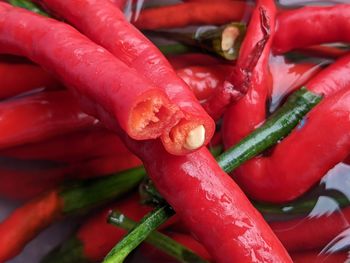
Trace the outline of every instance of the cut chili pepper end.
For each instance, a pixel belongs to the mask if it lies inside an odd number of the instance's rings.
[[[237,27],[229,26],[230,27],[226,27],[223,31],[222,34],[221,49],[225,52],[229,52],[232,50],[233,53],[235,51],[231,49],[235,48],[234,47],[236,41],[240,34],[240,32],[238,28]]]
[[[154,96],[150,99],[145,99],[140,102],[134,107],[130,120],[133,136],[131,136],[135,139],[141,139],[148,138],[152,139],[157,138],[166,130],[170,130],[179,120],[179,112],[176,106],[172,105],[161,97],[154,97]]]
[[[205,139],[205,128],[203,125],[199,125],[201,126],[198,126],[189,132],[186,138],[185,142],[184,147],[189,150],[194,150],[199,148],[204,145]]]

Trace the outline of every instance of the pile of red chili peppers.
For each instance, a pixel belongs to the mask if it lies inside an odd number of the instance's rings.
[[[350,192],[345,189],[349,183],[350,123],[350,4],[336,4],[324,6],[288,7],[276,4],[274,0],[223,0],[219,1],[191,0],[174,2],[160,1],[105,0],[0,0],[0,199],[21,202],[18,206],[0,222],[0,263],[16,258],[25,262],[62,263],[85,262],[206,262],[277,262],[347,262],[350,243]],[[80,224],[69,238],[50,251],[42,250],[39,259],[28,259],[26,246],[48,227],[59,221],[70,222],[71,217]]]

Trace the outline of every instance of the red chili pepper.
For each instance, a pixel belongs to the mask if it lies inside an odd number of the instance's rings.
[[[156,86],[161,88],[168,96],[173,103],[179,106],[184,116],[176,126],[162,135],[162,142],[166,149],[171,153],[179,155],[187,153],[207,144],[214,133],[215,127],[214,123],[200,105],[190,90],[176,75],[170,65],[155,46],[135,28],[125,20],[123,13],[107,0],[82,0],[73,2],[68,0],[43,0],[43,2],[56,12],[60,14],[95,41],[102,45],[129,66],[133,68]],[[197,137],[197,141],[193,142],[190,137]],[[197,134],[199,136],[192,136],[192,133]]]
[[[94,118],[82,112],[74,97],[66,91],[53,91],[49,92],[39,93],[29,96],[1,102],[0,105],[0,124],[1,128],[0,135],[0,148],[12,147],[21,144],[40,141],[57,135],[64,134],[98,124]]]
[[[348,262],[349,258],[349,256],[347,252],[346,252],[323,254],[319,252],[315,251],[310,251],[312,252],[296,253],[291,255],[294,263],[321,263],[319,262],[326,263],[344,263]]]
[[[25,244],[30,240],[33,235],[32,231],[39,226],[40,229],[44,228],[50,224],[53,218],[57,217],[60,213],[61,201],[56,191],[54,191],[42,197],[18,209],[6,220],[1,223],[0,226],[1,237],[0,242],[1,251],[0,256],[0,261],[4,262],[8,259],[18,254],[22,249],[24,244]],[[21,231],[6,231],[13,228],[14,229],[19,228],[28,230],[27,232]],[[3,249],[11,247],[13,249]]]
[[[350,98],[350,94],[349,90],[342,90],[333,96],[326,97],[319,105],[312,110],[304,122],[297,128],[285,139],[275,147],[271,155],[267,157],[258,157],[251,160],[239,167],[234,173],[235,179],[250,196],[255,199],[271,202],[284,202],[295,199],[304,193],[320,180],[325,173],[335,165],[344,159],[350,151],[350,136],[349,138],[350,125],[348,116],[350,110],[349,106]]]
[[[269,65],[272,76],[273,82],[273,87],[271,97],[271,102],[270,111],[275,109],[281,102],[285,96],[303,85],[313,77],[321,70],[321,66],[313,63],[298,63],[296,64],[287,62],[284,57],[278,56],[272,58],[272,60]]]
[[[294,252],[318,249],[322,249],[343,231],[349,228],[350,212],[350,207],[329,214],[327,213],[322,215],[310,216],[303,218],[285,221],[278,221],[269,223],[274,232],[288,251],[290,252]]]
[[[24,55],[59,76],[61,80],[77,94],[84,109],[91,114],[100,118],[104,124],[113,129],[118,123],[132,137],[136,139],[148,139],[160,137],[164,130],[169,129],[178,121],[176,105],[170,103],[166,94],[160,89],[149,83],[135,71],[131,69],[100,46],[95,44],[68,25],[51,19],[40,16],[20,8],[16,8],[0,2],[0,41],[3,52]]]
[[[59,88],[58,81],[49,74],[36,65],[25,63],[14,63],[0,62],[0,80],[1,84],[0,89],[0,99],[5,99],[22,93],[28,91],[38,88],[56,89]]]
[[[266,114],[266,102],[271,91],[272,81],[269,69],[268,63],[272,41],[274,34],[274,29],[276,12],[276,8],[273,1],[263,0],[257,2],[257,6],[254,11],[248,27],[246,36],[242,44],[235,71],[230,75],[229,84],[233,89],[238,87],[242,92],[245,96],[231,106],[225,113],[223,121],[223,136],[225,145],[231,145],[238,141],[257,127],[261,123],[265,120]]]
[[[278,16],[276,31],[276,36],[273,42],[273,50],[277,53],[284,53],[293,49],[302,48],[325,43],[342,42],[350,42],[350,22],[350,5],[346,4],[339,4],[332,6],[324,6],[320,7],[314,6],[310,6],[292,10],[283,11]]]
[[[138,18],[134,23],[138,28],[143,29],[177,28],[192,25],[219,25],[234,21],[240,21],[246,13],[250,12],[250,6],[244,2],[236,1],[229,2],[227,1],[206,1],[208,2],[192,3],[185,3],[174,5],[151,8],[142,10]]]
[[[209,152],[203,148],[193,153],[183,156],[176,156],[168,154],[158,142],[137,142],[129,140],[128,145],[142,160],[149,175],[159,190],[190,230],[207,249],[217,262],[253,262],[259,260],[263,262],[291,262],[289,257],[285,250],[261,216],[250,203],[231,178],[223,172]],[[192,194],[196,193],[195,199]]]
[[[0,151],[0,156],[12,157],[20,159],[30,159],[34,160],[36,159],[69,162],[76,162],[107,155],[123,155],[121,154],[131,155],[130,151],[126,148],[118,136],[114,133],[99,127],[97,128],[92,126],[92,127],[67,134],[57,136],[40,142],[22,145],[16,147],[5,149]],[[46,122],[50,125],[55,120]],[[61,103],[62,107],[64,105],[68,106],[68,103],[65,104]]]
[[[232,70],[232,66],[220,65],[219,64],[214,66],[193,66],[184,68],[177,70],[177,74],[180,78],[186,82],[193,92],[196,97],[199,101],[204,101],[211,97],[216,89],[221,86],[222,86],[224,82],[226,77]],[[206,108],[207,112],[212,108]]]

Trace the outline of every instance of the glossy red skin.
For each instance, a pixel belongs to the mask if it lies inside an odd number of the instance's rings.
[[[325,43],[342,42],[350,42],[350,4],[338,4],[337,5],[320,7],[314,6],[305,7],[293,10],[282,11],[278,16],[277,22],[276,33],[273,43],[273,52],[281,54],[291,50]],[[328,22],[332,20],[332,24]]]
[[[340,90],[349,88],[350,82],[349,71],[350,69],[350,54],[339,59],[334,63],[330,66],[323,70],[313,78],[306,84],[306,87],[313,92],[322,94],[325,96],[329,96],[335,93]]]
[[[0,89],[0,99],[5,99],[22,93],[28,91],[39,88],[44,89],[56,89],[60,86],[57,80],[48,73],[39,67],[35,65],[27,63],[12,63],[0,62],[0,80],[1,84]]]
[[[346,91],[350,85],[350,80],[348,72],[350,65],[350,56],[346,56],[324,70],[318,74],[305,85],[309,90],[326,96],[322,105],[319,105],[310,113],[305,126],[301,129],[297,129],[279,144],[275,148],[270,157],[256,157],[235,170],[234,175],[241,187],[253,198],[264,201],[273,202],[285,202],[296,198],[308,190],[331,168],[346,157],[346,152],[349,152],[349,145],[347,131],[349,124],[346,115],[347,110],[346,101]],[[234,144],[242,135],[229,134],[224,128],[223,138],[226,147]],[[330,98],[341,91],[344,95],[344,99],[340,94],[334,98]],[[337,99],[344,101],[343,105]],[[334,149],[330,155],[329,149]],[[299,179],[294,179],[297,174]]]
[[[170,153],[179,155],[187,153],[191,151],[183,147],[188,132],[199,125],[204,125],[206,129],[206,137],[204,145],[208,143],[214,132],[215,124],[200,105],[191,91],[183,81],[177,77],[171,66],[158,49],[142,34],[127,21],[122,12],[107,0],[81,0],[73,2],[69,0],[43,0],[43,2],[53,10],[63,16],[93,40],[100,44],[129,66],[134,69],[153,84],[163,90],[170,99],[172,103],[178,106],[182,110],[183,115],[179,123],[171,130],[165,131],[162,136],[162,140],[165,147]]]
[[[180,218],[187,226],[191,232],[202,243],[217,262],[291,262],[287,253],[262,217],[255,209],[236,184],[227,174],[223,172],[207,149],[203,148],[193,153],[183,156],[176,156],[168,154],[159,143],[150,141],[141,143],[129,140],[127,144],[134,153],[138,155],[143,162],[148,173],[160,192],[174,209]]]
[[[272,107],[274,110],[282,102],[286,95],[290,93],[299,88],[321,71],[321,66],[313,63],[293,63],[287,62],[285,58],[281,56],[276,56],[271,60],[269,65],[272,76],[273,82],[273,87],[271,95],[271,100],[270,111]]]
[[[321,250],[322,249],[343,231],[349,228],[350,212],[350,206],[339,211],[336,211],[330,214],[317,215],[313,217],[309,217],[284,221],[278,221],[269,223],[274,232],[288,251],[293,252],[312,250],[316,249]]]
[[[229,82],[234,85],[248,86],[248,90],[245,96],[232,105],[225,113],[223,120],[223,137],[225,146],[230,146],[237,142],[246,135],[252,131],[265,120],[266,114],[266,101],[271,91],[272,81],[268,65],[271,46],[274,35],[274,29],[276,13],[276,8],[272,0],[262,0],[257,2],[257,6],[254,11],[248,27],[246,36],[241,47],[236,69],[230,77]],[[263,49],[254,68],[250,70],[249,62],[254,55],[254,50],[258,42],[265,37],[262,30],[261,15],[260,8],[264,8],[269,22],[270,32],[270,36]]]
[[[162,90],[150,84],[135,71],[127,66],[102,47],[98,46],[67,24],[41,16],[20,8],[16,8],[4,3],[0,3],[0,43],[2,52],[25,56],[56,75],[68,87],[76,94],[84,110],[102,120],[105,125],[113,129],[118,123],[133,139],[147,139],[159,137],[165,128],[174,124],[173,115],[175,110]],[[149,125],[144,128],[139,128],[138,120],[144,118],[140,114],[138,107],[139,103],[151,98],[155,100],[159,98],[162,109],[158,116],[162,119],[153,127]]]
[[[81,243],[83,247],[83,254],[85,258],[94,262],[101,262],[105,256],[126,233],[126,231],[120,228],[107,223],[107,219],[109,214],[112,209],[116,209],[135,221],[141,220],[144,215],[151,211],[151,207],[143,206],[139,203],[139,199],[137,195],[133,195],[132,197],[119,202],[111,207],[91,217],[81,226],[76,235],[77,238]]]
[[[29,96],[1,102],[0,105],[0,147],[2,149],[28,143],[38,142],[48,138],[78,130],[98,124],[96,119],[82,112],[74,97],[68,91],[53,91],[40,93]]]
[[[178,76],[185,82],[187,83],[198,100],[202,101],[207,100],[211,96],[212,96],[217,88],[223,85],[226,77],[232,70],[232,66],[219,65],[211,66],[213,65],[207,66],[192,66],[180,69],[176,71]]]
[[[294,130],[291,134],[275,147],[271,155],[267,157],[257,157],[247,162],[234,171],[234,175],[235,179],[250,197],[263,201],[280,203],[292,200],[300,196],[308,190],[321,179],[324,174],[347,156],[350,151],[350,137],[349,133],[350,129],[349,115],[350,91],[345,89],[340,91],[334,95],[326,98],[308,114],[306,121]]]
[[[98,157],[108,155],[114,155],[131,154],[129,150],[124,145],[118,136],[114,133],[100,127],[88,127],[88,128],[67,134],[61,135],[35,143],[22,145],[0,151],[0,156],[14,157],[21,159],[39,159],[69,162],[75,162]]]
[[[326,263],[344,263],[348,262],[349,258],[348,253],[346,252],[337,253],[329,254],[318,254],[321,252],[313,251],[309,251],[311,252],[298,253],[292,254],[293,262],[296,263],[321,263],[319,262]]]
[[[208,2],[189,3],[185,3],[167,6],[156,7],[143,10],[140,15],[134,23],[139,29],[147,29],[176,28],[194,25],[220,25],[234,21],[240,21],[246,13],[250,11],[250,6],[243,2],[234,1],[230,2],[226,1],[206,1]]]
[[[60,213],[61,201],[57,193],[53,191],[17,209],[4,221],[0,225],[0,244],[1,248],[0,253],[0,261],[5,262],[19,253],[36,232],[38,228],[42,229],[50,224],[52,220],[58,218]]]

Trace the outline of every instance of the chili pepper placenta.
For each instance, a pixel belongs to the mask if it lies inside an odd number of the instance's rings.
[[[184,115],[176,126],[164,133],[161,138],[164,146],[169,152],[180,155],[194,150],[208,143],[214,132],[214,123],[197,101],[193,94],[190,90],[176,75],[169,64],[160,52],[151,42],[129,23],[125,19],[123,13],[107,0],[98,1],[96,0],[83,0],[75,1],[43,0],[44,3],[56,12],[60,14],[73,24],[92,39],[103,46],[126,64],[134,69],[152,83],[163,90],[174,104],[178,105]]]
[[[19,8],[12,7],[4,3],[0,3],[0,42],[3,52],[12,53],[26,56],[57,75],[62,81],[76,93],[84,109],[89,113],[100,118],[106,126],[113,129],[118,124],[132,137],[136,139],[147,139],[160,137],[164,129],[172,127],[177,121],[177,106],[169,102],[167,95],[161,90],[140,77],[136,71],[131,69],[103,48],[95,44],[68,25],[51,19],[40,16]]]

